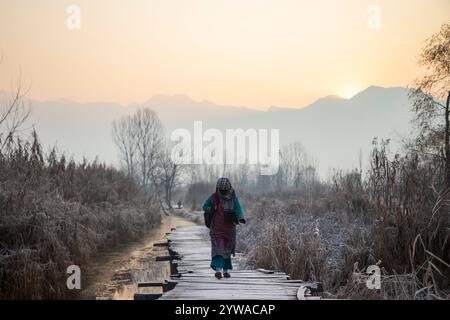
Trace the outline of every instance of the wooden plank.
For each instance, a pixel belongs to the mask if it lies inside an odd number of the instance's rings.
[[[163,287],[165,284],[165,282],[141,282],[137,284],[138,288],[151,287]]]
[[[173,255],[169,255],[167,256],[156,256],[155,260],[158,261],[170,261],[180,259],[180,257],[178,256]]]
[[[261,276],[249,274],[243,274],[245,275],[240,275],[239,278],[258,279],[286,279],[287,281],[287,276],[270,276],[264,277],[266,276]],[[188,279],[191,278],[199,278],[208,277],[213,278],[213,277],[212,273],[210,276],[196,274],[194,271],[194,273],[190,273],[182,276]],[[236,277],[237,276],[233,277],[236,278]]]
[[[224,287],[231,286],[229,287],[238,286],[249,286],[247,285],[256,286],[275,286],[273,287],[280,286],[287,287],[298,288],[302,286],[309,288],[313,293],[314,291],[310,289],[315,286],[302,283],[293,283],[282,281],[266,281],[262,280],[258,281],[253,280],[249,281],[244,281],[240,279],[236,280],[231,280],[227,279],[227,280],[220,283],[220,286]],[[213,283],[216,284],[216,281],[212,280],[185,280],[181,278],[176,280],[178,284],[182,285],[185,284],[189,285],[202,284],[208,285]],[[317,289],[316,292],[320,292]]]
[[[156,261],[169,261],[171,268],[171,279],[161,283],[153,282],[139,284],[139,287],[152,286],[163,286],[163,294],[156,298],[163,299],[187,299],[191,300],[210,299],[231,300],[240,299],[257,300],[261,299],[276,300],[293,300],[298,299],[299,288],[305,288],[308,298],[315,299],[309,292],[316,292],[321,290],[321,285],[314,282],[305,282],[298,280],[290,280],[287,274],[261,268],[257,269],[249,269],[245,262],[245,256],[238,252],[233,258],[234,269],[231,273],[231,278],[218,279],[214,278],[214,272],[210,267],[211,252],[209,230],[203,226],[182,226],[174,229],[166,235],[167,241],[154,246],[166,247],[170,255],[157,257]],[[135,299],[148,299],[157,297],[153,294],[149,295],[136,293]]]
[[[258,271],[266,274],[271,274],[276,273],[272,270],[268,270],[261,268],[257,268],[259,269],[255,269]]]
[[[161,297],[163,295],[161,294],[143,293],[135,293],[134,296],[134,300],[155,300]]]
[[[157,242],[152,245],[155,247],[167,247],[169,246],[169,242]]]

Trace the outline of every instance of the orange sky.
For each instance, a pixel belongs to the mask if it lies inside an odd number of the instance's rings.
[[[94,101],[110,101],[125,104],[144,101],[156,94],[186,94],[197,100],[209,100],[218,103],[264,109],[271,105],[301,107],[322,96],[333,94],[349,96],[371,85],[390,86],[406,86],[420,74],[416,61],[424,40],[439,29],[442,24],[450,21],[450,1],[446,0],[314,0],[115,0],[0,0],[0,47],[3,53],[3,61],[0,67],[0,90],[9,90],[21,71],[26,84],[31,84],[30,97],[41,99],[69,98],[83,102]],[[72,3],[81,8],[81,29],[72,31],[66,27],[67,8]],[[380,7],[380,30],[373,30],[366,25],[369,17],[368,7],[371,3]]]

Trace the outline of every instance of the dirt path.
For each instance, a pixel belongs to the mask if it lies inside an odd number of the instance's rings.
[[[162,223],[158,228],[149,232],[148,236],[138,242],[118,247],[112,252],[104,253],[97,256],[82,272],[82,289],[76,298],[79,299],[118,299],[122,300],[133,299],[133,295],[137,290],[137,283],[144,281],[161,281],[170,277],[169,263],[159,262],[155,262],[155,257],[162,252],[157,249],[153,249],[153,243],[162,240],[172,227],[188,225],[196,224],[182,217],[172,215],[170,216],[164,216]]]

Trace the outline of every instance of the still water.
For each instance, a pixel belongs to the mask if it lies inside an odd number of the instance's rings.
[[[194,225],[194,223],[181,217],[171,215],[169,216],[164,216],[161,225],[153,230],[149,231],[148,235],[140,241],[116,247],[113,251],[100,254],[95,257],[91,261],[82,272],[82,289],[76,296],[77,299],[102,299],[125,300],[133,299],[133,294],[138,291],[137,283],[147,281],[162,281],[170,278],[170,268],[168,262],[156,262],[154,258],[158,255],[166,255],[168,251],[163,247],[153,247],[154,243],[165,239],[166,232],[170,232],[170,228],[186,225]],[[156,293],[161,292],[161,288],[146,288],[139,291],[146,292]]]

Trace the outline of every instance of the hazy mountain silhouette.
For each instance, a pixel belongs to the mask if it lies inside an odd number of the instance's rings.
[[[349,99],[332,96],[325,97],[301,109],[272,106],[265,111],[259,111],[242,107],[223,106],[207,101],[195,101],[185,95],[166,96],[162,95],[155,96],[143,104],[134,104],[127,106],[104,102],[84,104],[68,100],[44,101],[30,101],[33,108],[32,122],[35,126],[45,146],[57,145],[60,150],[67,151],[77,159],[85,156],[91,160],[97,155],[101,161],[117,164],[117,155],[111,136],[111,122],[123,115],[132,113],[139,107],[145,106],[157,111],[169,135],[175,128],[185,128],[192,130],[194,120],[202,120],[205,128],[213,127],[222,130],[229,128],[280,128],[281,145],[296,141],[302,142],[310,155],[316,158],[323,174],[331,167],[346,168],[358,166],[358,157],[361,150],[365,162],[374,137],[393,139],[391,149],[397,148],[401,137],[409,135],[412,115],[407,89],[398,87],[390,88],[370,87]]]

